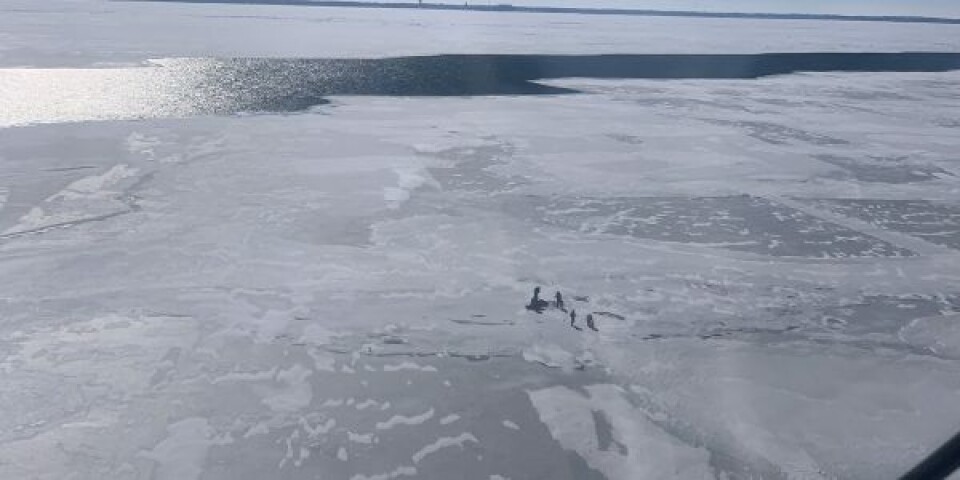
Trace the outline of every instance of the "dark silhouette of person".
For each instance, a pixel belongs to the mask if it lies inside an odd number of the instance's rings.
[[[588,314],[586,318],[587,327],[594,331],[598,331],[598,329],[596,328],[592,314]]]
[[[541,290],[539,286],[534,289],[534,293],[529,303],[525,308],[529,310],[534,311],[539,314],[548,306],[548,302],[539,298],[540,290]]]
[[[582,330],[579,326],[575,325],[576,317],[576,312],[573,308],[570,312],[570,326],[578,330]]]
[[[556,305],[557,308],[562,311],[566,312],[566,311],[563,299],[561,292],[557,291],[555,295]]]

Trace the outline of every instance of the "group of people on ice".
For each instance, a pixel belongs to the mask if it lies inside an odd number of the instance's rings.
[[[540,298],[540,293],[541,289],[538,285],[534,290],[533,296],[525,308],[540,314],[545,310],[552,306],[566,313],[567,312],[561,292],[557,291],[555,295],[555,302],[549,302]],[[575,309],[569,310],[570,326],[582,332],[582,328],[576,325],[577,314]],[[594,331],[598,331],[595,325],[592,314],[587,314],[586,319],[587,327]]]

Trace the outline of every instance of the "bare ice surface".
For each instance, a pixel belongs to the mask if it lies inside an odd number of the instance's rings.
[[[574,95],[417,98],[341,96],[299,113],[222,115],[46,124],[0,128],[0,479],[561,479],[893,479],[960,428],[960,112],[960,72],[935,73],[810,73],[751,80],[550,80],[548,84],[586,92]],[[457,13],[360,17],[349,11],[256,6],[132,5],[78,1],[4,3],[0,17],[0,63],[73,66],[103,61],[134,62],[164,56],[329,54],[349,41],[327,45],[307,40],[356,28],[423,31],[418,22],[448,22],[432,38],[493,17]],[[952,27],[872,24],[838,32],[836,24],[674,19],[628,32],[628,19],[563,17],[586,23],[596,37],[523,43],[538,28],[568,32],[552,15],[505,16],[497,34],[474,30],[449,48],[581,49],[604,52],[626,37],[625,50],[667,45],[671,26],[749,36],[715,47],[768,50],[833,45],[839,49],[956,50]],[[359,32],[349,55],[420,52],[429,42],[401,35],[394,46]],[[573,330],[565,313],[550,308],[540,316],[522,307],[538,284],[549,301],[559,289],[584,330]],[[51,34],[67,14],[76,19],[75,42]],[[811,30],[790,46],[774,24]],[[677,50],[698,49],[706,39],[680,38]],[[275,44],[266,38],[277,25],[288,25]],[[200,42],[216,26],[223,36]],[[600,331],[584,328],[589,313]]]

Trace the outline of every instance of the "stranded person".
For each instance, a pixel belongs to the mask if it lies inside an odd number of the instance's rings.
[[[542,313],[544,309],[546,309],[548,305],[548,302],[539,298],[540,290],[539,286],[534,289],[534,293],[529,303],[525,308],[528,310],[534,311],[537,313]]]
[[[558,290],[555,295],[556,307],[560,310],[566,312],[562,295]]]
[[[587,327],[594,331],[598,331],[594,323],[594,320],[592,314],[588,314],[586,318]]]
[[[578,330],[582,330],[580,327],[575,324],[576,316],[576,312],[573,308],[570,312],[570,326]]]

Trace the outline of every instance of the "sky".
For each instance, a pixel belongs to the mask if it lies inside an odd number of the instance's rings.
[[[887,15],[934,16],[960,18],[960,0],[470,0],[470,3],[483,4],[509,3],[514,5],[537,6],[604,7],[669,10],[683,10],[737,12],[794,13],[865,15]],[[456,0],[429,0],[445,3],[460,3]]]

